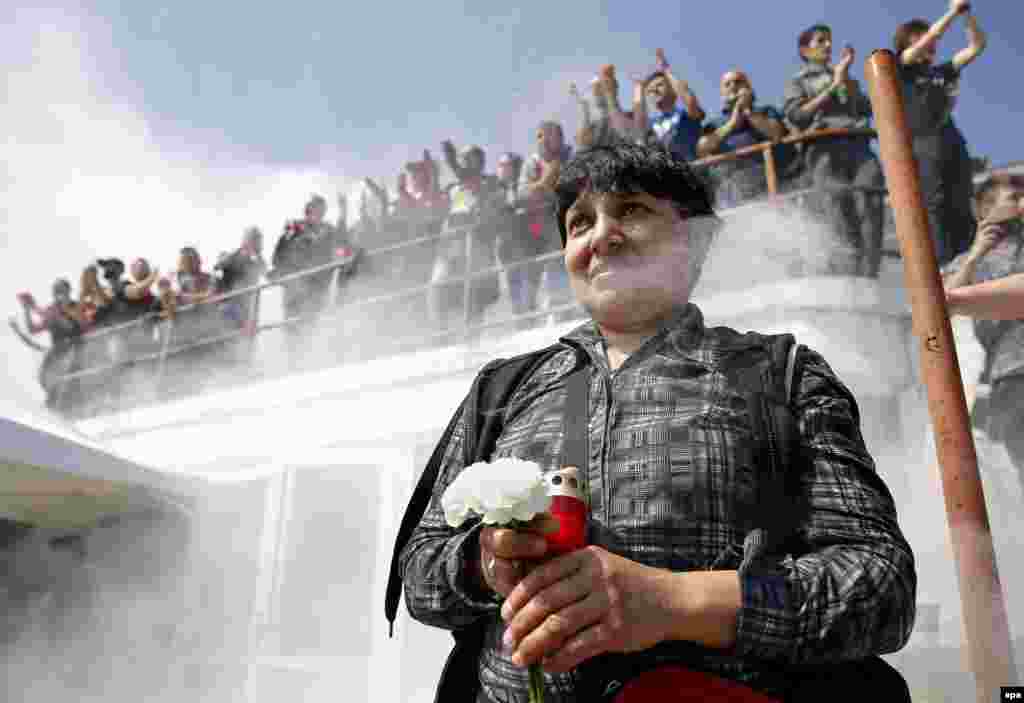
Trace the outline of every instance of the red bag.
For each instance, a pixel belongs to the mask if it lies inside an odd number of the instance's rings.
[[[689,670],[679,666],[664,666],[646,672],[628,681],[613,699],[613,703],[778,703],[780,701],[738,683],[708,674]]]

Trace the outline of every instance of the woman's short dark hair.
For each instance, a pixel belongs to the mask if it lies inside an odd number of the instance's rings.
[[[898,59],[911,45],[913,36],[927,33],[930,28],[930,26],[926,20],[918,18],[904,23],[899,26],[894,34],[893,46]]]
[[[689,217],[714,216],[712,192],[708,185],[690,166],[663,147],[643,146],[631,143],[617,143],[594,147],[578,153],[562,168],[555,190],[555,214],[563,248],[567,237],[565,218],[568,211],[584,192],[607,193],[645,193],[653,197],[671,200],[680,212]]]
[[[815,34],[822,33],[827,34],[831,37],[832,31],[828,25],[822,24],[815,24],[803,31],[798,37],[798,54],[802,60],[805,60],[801,50],[805,48],[809,45]]]

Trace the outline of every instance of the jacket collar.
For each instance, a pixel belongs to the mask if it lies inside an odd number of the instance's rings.
[[[658,331],[646,340],[629,358],[626,363],[630,364],[659,352],[665,354],[684,357],[696,361],[700,360],[697,355],[698,348],[705,335],[705,327],[702,313],[694,303],[686,303],[675,308],[672,313],[659,324]],[[606,352],[606,341],[595,321],[590,320],[561,337],[559,341],[585,353],[598,367],[608,370],[608,364]]]

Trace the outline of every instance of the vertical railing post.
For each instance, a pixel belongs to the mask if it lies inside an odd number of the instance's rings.
[[[161,350],[158,359],[158,363],[155,383],[154,387],[158,397],[162,396],[162,391],[163,381],[166,371],[166,364],[171,342],[175,329],[175,316],[170,316],[166,322],[166,325],[161,343]]]
[[[473,226],[465,226],[465,261],[463,269],[464,279],[463,322],[462,328],[463,334],[463,341],[467,340],[469,336],[469,327],[471,312],[472,267],[473,241]]]
[[[765,173],[768,193],[772,196],[778,195],[778,177],[776,161],[774,154],[774,149],[775,143],[768,143],[764,149],[763,154],[765,165]]]
[[[260,308],[260,295],[263,288],[259,288],[251,294],[248,312],[245,323],[245,331],[248,336],[246,355],[246,366],[251,370],[254,362],[256,345],[256,339],[260,324],[259,320]]]
[[[58,386],[54,403],[54,410],[60,413],[63,409],[64,398],[68,382],[67,377],[69,374],[66,372],[59,375]],[[69,354],[73,355],[77,352],[73,343],[69,350]],[[70,373],[75,373],[75,363],[70,363]]]
[[[927,394],[944,497],[949,534],[957,570],[969,665],[975,677],[977,702],[992,701],[1000,687],[1017,683],[1002,585],[998,573],[991,530],[957,355],[910,135],[895,58],[891,51],[881,50],[870,55],[865,70],[878,132],[881,158],[892,201],[913,319],[913,327],[920,344],[921,371]]]

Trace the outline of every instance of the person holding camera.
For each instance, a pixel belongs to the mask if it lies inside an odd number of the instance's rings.
[[[1024,485],[1024,319],[998,320],[974,319],[975,335],[985,351],[985,362],[979,383],[981,391],[973,413],[974,424],[994,441],[1003,443]],[[977,233],[969,250],[952,261],[944,270],[944,288],[951,292],[968,285],[993,281],[1024,273],[1024,222],[1021,215],[1021,206],[1024,202],[1024,176],[993,176],[981,184],[975,197],[975,214],[980,222]],[[990,391],[986,399],[984,393],[986,385]]]

